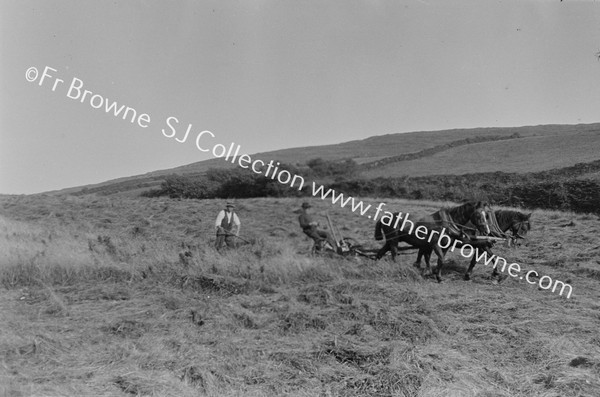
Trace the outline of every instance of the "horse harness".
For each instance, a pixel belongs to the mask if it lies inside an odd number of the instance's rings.
[[[437,225],[442,226],[449,226],[449,231],[455,234],[459,234],[463,238],[468,238],[468,234],[464,230],[469,230],[475,232],[475,235],[479,231],[477,228],[464,225],[454,222],[448,213],[444,211],[438,211],[436,214],[440,217],[436,221]],[[398,238],[409,236],[412,232],[408,232],[399,235]],[[487,225],[487,222],[484,217],[484,221]],[[385,236],[387,237],[387,233]]]

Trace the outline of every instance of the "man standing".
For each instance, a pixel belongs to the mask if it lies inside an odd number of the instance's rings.
[[[217,235],[215,247],[219,251],[225,243],[229,247],[235,248],[236,246],[234,238],[239,235],[241,224],[237,214],[233,213],[234,205],[228,201],[225,209],[220,211],[215,222],[215,227]]]
[[[314,221],[311,215],[311,206],[308,202],[304,202],[301,207],[302,211],[298,219],[300,226],[305,234],[311,238],[315,241],[315,245],[317,250],[321,250],[326,242],[329,242],[333,250],[336,250],[336,244],[335,240],[331,235],[331,234],[323,230],[318,230],[318,222]]]

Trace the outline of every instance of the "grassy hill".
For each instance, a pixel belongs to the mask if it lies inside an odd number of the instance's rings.
[[[370,396],[591,397],[600,395],[600,311],[599,224],[596,216],[552,211],[534,211],[528,243],[518,248],[495,247],[494,252],[527,268],[573,285],[573,294],[569,299],[512,277],[497,285],[489,279],[490,269],[478,264],[469,283],[461,279],[469,261],[456,253],[449,256],[442,284],[421,276],[411,265],[415,252],[401,256],[396,262],[309,256],[310,241],[298,229],[295,210],[303,199],[243,199],[235,203],[243,224],[242,235],[252,243],[222,254],[214,252],[212,222],[223,200],[185,200],[112,197],[35,195],[0,198],[0,308],[0,395],[55,396]],[[345,235],[374,248],[372,220],[314,198],[318,220],[327,210]],[[384,199],[389,208],[418,216],[433,212],[445,203]]]
[[[281,160],[289,164],[305,164],[309,159],[320,158],[329,160],[352,159],[361,166],[360,178],[411,176],[454,175],[496,171],[522,173],[550,170],[600,159],[600,124],[584,125],[552,125],[506,128],[480,128],[394,134],[375,136],[365,139],[330,145],[294,148],[255,154],[251,157],[267,160]],[[127,177],[94,185],[65,189],[55,193],[95,193],[104,195],[119,194],[134,196],[150,188],[159,186],[168,174],[189,175],[202,174],[211,168],[236,167],[220,159],[213,159],[171,169],[151,172],[143,175]]]
[[[536,172],[567,167],[600,159],[600,129],[594,131],[566,132],[555,135],[547,135],[525,136],[515,139],[476,143],[457,147],[425,157],[409,161],[405,161],[400,164],[394,163],[373,169],[362,174],[366,177],[393,176],[411,175],[416,176],[426,176],[440,174],[452,174],[456,175],[483,172],[494,172],[498,171],[520,173]]]

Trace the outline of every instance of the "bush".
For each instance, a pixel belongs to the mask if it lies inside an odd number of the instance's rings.
[[[305,175],[309,176],[318,177],[349,178],[355,177],[358,169],[358,166],[355,161],[351,159],[347,159],[336,161],[323,160],[322,158],[313,158],[306,163],[310,170],[311,171]]]
[[[284,169],[294,175],[302,175],[305,179],[311,177],[320,177],[333,182],[325,183],[326,187],[348,195],[368,197],[393,197],[458,202],[472,200],[486,200],[493,204],[500,205],[595,213],[600,213],[600,186],[597,181],[573,179],[575,175],[600,170],[600,161],[583,164],[556,170],[523,174],[497,172],[462,175],[441,175],[421,177],[412,177],[361,179],[355,176],[357,165],[353,160],[331,161],[316,158],[307,162],[308,169],[284,164],[279,165],[280,170]],[[144,194],[149,197],[166,196],[173,198],[240,198],[263,197],[294,197],[311,195],[307,186],[301,191],[282,184],[275,180],[247,169],[234,168],[232,169],[209,169],[205,175],[178,176],[173,174],[166,178],[159,189],[149,191]]]
[[[282,184],[275,180],[247,169],[237,168],[227,169],[211,168],[204,175],[200,174],[184,176],[175,174],[167,176],[162,183],[160,188],[147,191],[141,194],[146,197],[152,197],[167,196],[171,198],[189,198],[196,199],[219,198],[238,198],[271,197],[298,196],[306,193]],[[298,174],[298,168],[280,163],[279,170],[286,170],[292,174]]]

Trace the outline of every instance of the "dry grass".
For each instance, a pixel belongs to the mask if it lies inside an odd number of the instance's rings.
[[[242,235],[253,243],[219,255],[211,248],[214,238],[211,225],[222,202],[193,200],[81,198],[49,196],[4,197],[0,201],[0,276],[4,288],[0,302],[0,395],[17,396],[410,396],[600,396],[599,276],[598,255],[600,248],[597,216],[536,210],[528,244],[517,249],[497,247],[498,254],[573,285],[574,295],[570,300],[530,286],[514,278],[496,286],[488,278],[490,271],[476,266],[471,283],[461,280],[468,261],[453,253],[442,284],[423,278],[410,265],[413,255],[401,255],[398,262],[308,256],[310,241],[298,230],[295,211],[300,202],[293,199],[250,199],[237,202],[243,224]],[[329,211],[344,234],[375,248],[372,221],[315,199],[316,212]],[[434,211],[441,203],[386,200],[386,210],[400,210],[416,217]]]

